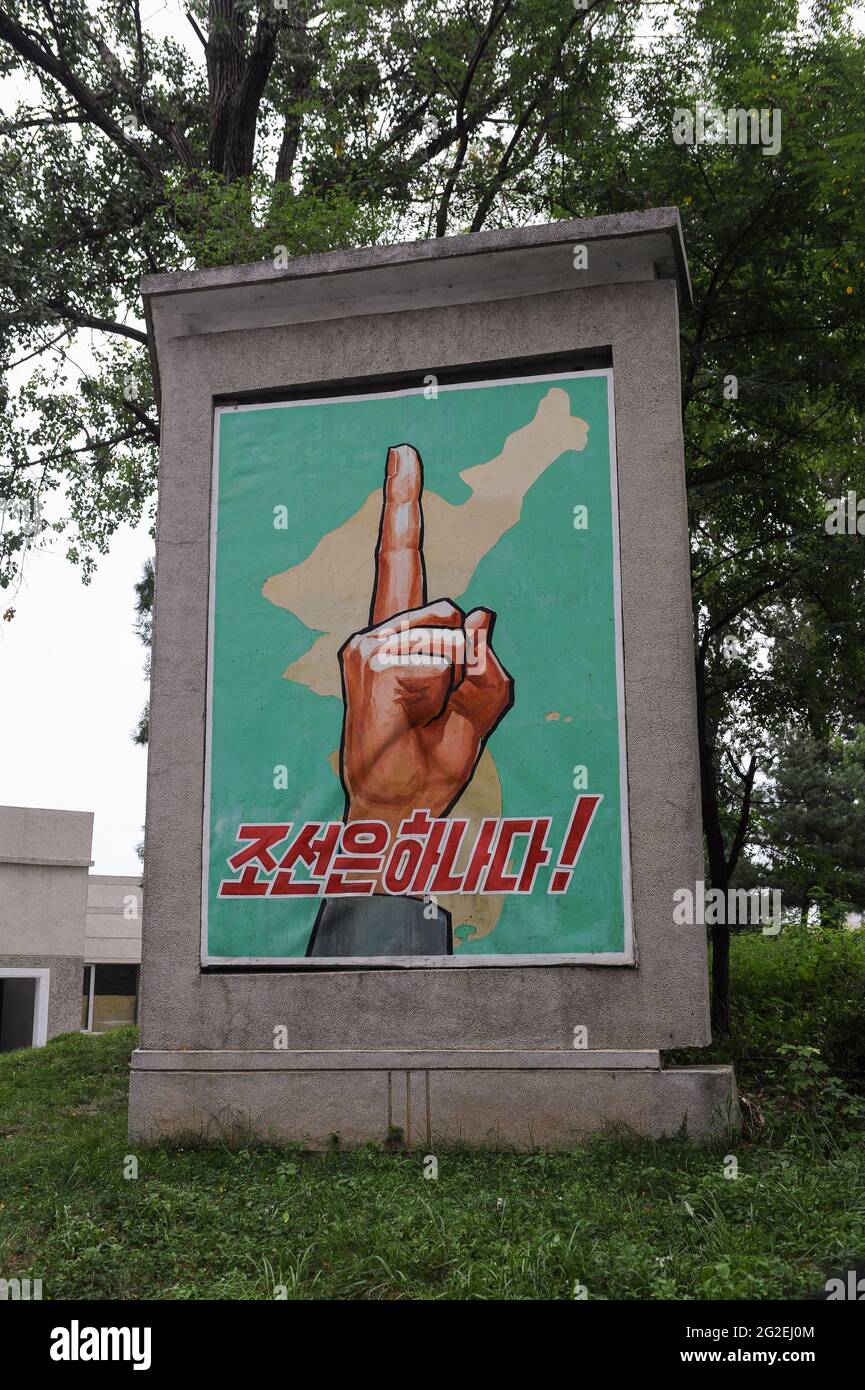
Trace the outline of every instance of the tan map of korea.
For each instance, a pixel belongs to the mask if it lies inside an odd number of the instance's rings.
[[[538,478],[566,451],[583,451],[588,437],[588,423],[570,413],[570,399],[563,389],[553,386],[542,399],[532,420],[508,436],[500,455],[459,474],[473,495],[456,505],[427,490],[423,492],[424,548],[428,598],[450,597],[457,602],[469,585],[479,562],[520,519],[523,499]],[[261,592],[267,600],[292,612],[303,624],[323,634],[282,674],[320,695],[342,698],[337,651],[348,636],[367,625],[383,494],[378,487],[347,522],[323,536],[308,557],[291,568],[267,579]],[[492,756],[487,748],[482,755],[473,778],[450,815],[470,818],[471,824],[463,842],[467,854],[482,818],[502,815],[501,785]],[[468,925],[470,939],[478,939],[493,930],[501,911],[501,897],[441,896],[441,905],[452,914],[454,926]],[[338,749],[327,760],[338,778]]]

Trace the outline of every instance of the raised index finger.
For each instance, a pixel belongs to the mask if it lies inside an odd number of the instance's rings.
[[[410,444],[389,447],[386,464],[383,507],[378,541],[375,554],[375,579],[370,614],[370,623],[380,623],[401,612],[422,607],[426,601],[426,579],[422,553],[423,523],[421,504],[423,473],[420,455]]]

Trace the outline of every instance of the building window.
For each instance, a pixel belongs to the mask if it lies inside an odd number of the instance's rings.
[[[96,1033],[136,1023],[139,966],[120,964],[99,964],[85,967],[84,974],[82,1004],[82,1030]]]

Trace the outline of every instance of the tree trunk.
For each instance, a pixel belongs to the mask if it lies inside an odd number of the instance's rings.
[[[706,674],[703,653],[698,651],[696,665],[698,727],[700,759],[702,816],[707,849],[710,882],[713,889],[720,889],[726,896],[729,878],[719,811],[719,800],[714,761],[714,749],[710,742],[711,732],[709,725],[706,696]],[[714,1037],[726,1037],[730,1032],[729,929],[727,922],[712,925],[712,983],[711,1024]]]
[[[729,973],[730,933],[728,924],[717,924],[712,927],[712,985],[711,1026],[714,1037],[727,1037],[730,1032],[730,977]]]
[[[248,7],[239,0],[210,0],[207,57],[210,117],[209,168],[231,180],[247,177],[252,172],[256,130],[260,103],[275,58],[278,29],[277,17],[263,12],[259,14],[256,29],[247,54]]]

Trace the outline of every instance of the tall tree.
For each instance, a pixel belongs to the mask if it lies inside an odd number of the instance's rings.
[[[183,24],[193,48],[175,38],[154,41],[142,21],[139,0],[92,5],[83,0],[7,0],[0,4],[0,77],[21,73],[26,80],[19,105],[0,125],[0,365],[6,420],[0,467],[0,499],[8,505],[0,545],[0,588],[15,583],[34,530],[8,514],[12,504],[29,518],[61,509],[72,557],[88,571],[122,519],[137,519],[153,496],[159,426],[151,391],[143,330],[135,321],[141,272],[236,262],[376,241],[477,229],[489,221],[521,221],[535,217],[538,171],[550,167],[567,128],[592,142],[614,118],[616,71],[635,21],[633,7],[597,0],[580,7],[537,0],[336,0],[316,6],[307,0],[191,0]],[[81,333],[92,333],[94,365],[79,369]],[[9,382],[12,367],[28,363],[29,372],[17,389]]]
[[[753,839],[769,859],[767,883],[781,889],[787,905],[798,908],[805,922],[816,905],[822,924],[841,925],[849,912],[865,912],[865,726],[859,725],[849,739],[834,737],[827,740],[799,736],[790,740],[781,751],[765,801],[756,814]]]
[[[692,573],[703,822],[710,883],[726,892],[748,838],[755,783],[794,729],[825,738],[832,730],[849,729],[865,708],[865,535],[827,532],[827,503],[851,490],[865,499],[861,416],[865,395],[865,296],[863,204],[865,185],[865,44],[848,27],[839,6],[824,6],[803,26],[794,4],[711,4],[677,7],[678,28],[660,50],[645,54],[623,99],[635,113],[617,187],[596,197],[599,210],[675,202],[682,210],[697,307],[682,325],[683,410],[692,541]],[[670,138],[676,111],[709,106],[726,111],[779,111],[781,145],[774,155],[753,144],[713,142],[676,145]],[[729,926],[713,927],[713,1025],[720,1034],[729,1028]],[[561,202],[577,211],[582,203],[565,192]]]

